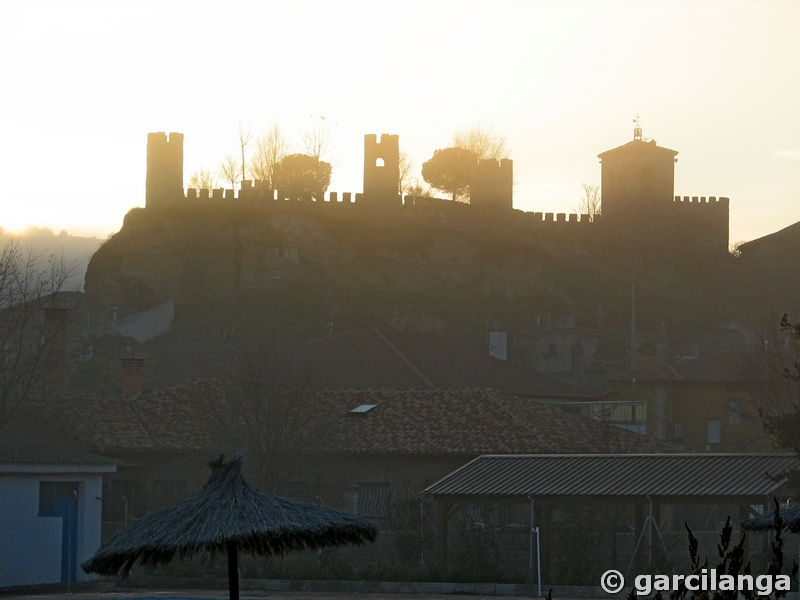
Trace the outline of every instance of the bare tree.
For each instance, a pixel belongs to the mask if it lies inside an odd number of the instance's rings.
[[[580,214],[584,214],[588,215],[589,221],[594,221],[596,217],[600,215],[601,209],[600,189],[598,185],[591,185],[584,183],[581,185],[583,190],[583,194],[575,210]]]
[[[303,153],[318,159],[320,159],[330,153],[332,149],[331,136],[331,128],[325,116],[320,116],[317,118],[312,118],[311,124],[309,128],[300,134],[301,144],[303,149]]]
[[[236,159],[230,154],[226,154],[224,160],[220,163],[219,172],[220,177],[225,181],[230,183],[232,189],[235,189],[235,184],[236,184],[239,172],[239,165]]]
[[[419,197],[434,197],[434,190],[428,185],[422,182],[418,178],[414,178],[407,183],[404,192],[404,196]]]
[[[279,125],[275,124],[264,134],[256,140],[256,150],[251,160],[250,167],[251,173],[255,179],[266,182],[270,189],[274,189],[273,179],[275,166],[288,154],[289,145]]]
[[[62,261],[53,256],[45,257],[23,252],[18,243],[12,239],[6,243],[0,252],[0,431],[25,413],[26,405],[43,386],[47,377],[53,374],[64,363],[63,344],[58,343],[58,335],[63,340],[63,332],[53,331],[43,317],[43,311],[48,308],[56,308],[54,302],[71,272]]]
[[[401,151],[399,155],[399,187],[401,195],[407,194],[411,184],[410,177],[413,166],[413,163],[406,152]]]
[[[298,463],[308,451],[312,451],[316,440],[322,437],[310,418],[315,400],[314,370],[310,360],[304,360],[302,353],[288,350],[275,343],[275,339],[253,339],[242,342],[238,357],[231,366],[227,379],[224,406],[214,407],[212,418],[217,427],[223,429],[230,442],[247,450],[249,467],[254,471],[257,480],[268,489],[278,491],[288,484],[288,475],[295,471]]]
[[[252,137],[252,130],[249,128],[244,128],[240,121],[238,130],[239,134],[239,141],[241,152],[241,178],[242,186],[244,186],[244,182],[246,178],[246,169],[247,163],[245,154],[247,146],[250,144]]]
[[[498,160],[507,156],[507,141],[505,137],[497,134],[490,128],[477,125],[470,129],[457,132],[452,139],[451,146],[465,149],[474,153],[478,160],[485,159],[493,159]]]
[[[189,180],[189,187],[196,189],[213,189],[215,186],[215,180],[210,171],[201,167],[191,174]]]
[[[770,335],[762,337],[755,355],[742,365],[752,388],[750,394],[758,403],[758,411],[765,429],[773,439],[775,446],[781,449],[790,449],[800,457],[800,323],[790,319],[788,314],[783,314],[777,334],[773,329]],[[795,486],[800,483],[800,471],[794,469],[791,473],[791,483]]]

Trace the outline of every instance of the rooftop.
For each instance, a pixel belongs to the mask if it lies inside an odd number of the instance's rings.
[[[461,496],[733,496],[763,497],[774,493],[787,481],[782,475],[788,470],[800,467],[800,462],[794,453],[780,454],[629,454],[563,455],[491,455],[478,457],[426,489],[425,493],[436,495]]]

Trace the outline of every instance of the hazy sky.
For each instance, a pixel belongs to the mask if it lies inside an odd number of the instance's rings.
[[[328,158],[334,166],[330,192],[361,190],[364,133],[399,133],[401,147],[413,159],[415,176],[435,149],[448,145],[454,131],[480,123],[507,137],[515,175],[514,206],[524,210],[571,212],[579,200],[581,183],[600,183],[598,153],[631,140],[633,115],[641,113],[644,135],[678,152],[675,194],[731,197],[731,241],[752,239],[800,220],[800,2],[730,1],[603,2],[466,1],[276,2],[49,2],[0,0],[0,171],[3,175],[0,226],[10,230],[35,225],[101,235],[118,230],[127,209],[144,204],[146,134],[150,131],[177,131],[185,133],[185,175],[201,166],[215,170],[225,153],[235,151],[239,120],[258,133],[278,121],[292,141],[320,115],[332,129],[334,149]]]

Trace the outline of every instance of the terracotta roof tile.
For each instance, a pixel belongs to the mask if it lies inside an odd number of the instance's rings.
[[[556,452],[561,453],[675,451],[673,446],[605,424],[585,419],[573,413],[488,389],[434,390],[377,390],[312,392],[297,409],[303,411],[304,427],[298,434],[308,436],[306,447],[332,452],[345,453],[455,454]],[[103,450],[166,451],[216,449],[227,442],[231,442],[238,425],[234,416],[225,428],[220,421],[221,416],[237,414],[220,381],[197,379],[184,384],[142,394],[132,399],[79,397],[66,399],[45,408],[53,420]],[[360,415],[351,410],[363,404],[376,404],[375,408]]]

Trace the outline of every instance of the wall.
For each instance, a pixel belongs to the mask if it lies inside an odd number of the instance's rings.
[[[669,231],[669,220],[665,224],[672,240],[677,246],[691,246],[717,252],[727,252],[729,241],[729,199],[725,197],[702,197],[676,196],[670,207],[669,213],[674,229]]]
[[[114,330],[120,335],[133,338],[140,343],[149,341],[170,330],[175,314],[175,306],[171,299],[147,310],[129,315],[118,320],[114,325]]]
[[[38,516],[39,500],[39,482],[44,481],[80,481],[78,508],[78,529],[76,553],[76,581],[86,581],[96,578],[83,572],[79,565],[92,555],[100,545],[102,478],[100,473],[48,472],[46,467],[36,466],[28,470],[41,469],[41,473],[19,472],[25,469],[19,465],[11,466],[18,472],[9,472],[8,465],[0,465],[0,587],[61,582],[62,521],[60,517]]]
[[[671,440],[695,452],[741,452],[770,450],[770,443],[761,426],[757,411],[751,408],[752,403],[742,387],[735,384],[688,382],[645,382],[637,381],[634,393],[631,382],[621,384],[619,389],[610,396],[609,400],[634,400],[647,402],[647,431],[663,439]],[[719,420],[721,428],[720,443],[707,445],[706,426],[707,420]],[[742,407],[740,423],[731,423],[729,400],[738,399]],[[683,434],[679,437],[673,437],[672,424],[683,425]]]

